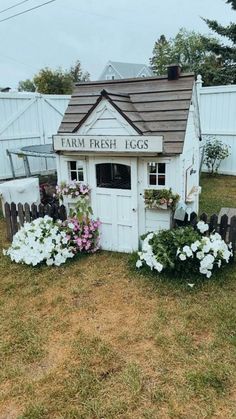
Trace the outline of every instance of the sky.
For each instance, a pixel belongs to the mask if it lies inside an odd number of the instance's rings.
[[[226,25],[235,19],[235,13],[229,5],[225,4],[225,0],[108,0],[58,0],[30,12],[3,22],[1,20],[7,17],[43,3],[48,0],[28,0],[24,3],[6,12],[1,13],[3,9],[19,3],[20,0],[0,0],[0,87],[8,86],[15,89],[21,79],[31,78],[42,68],[46,66],[53,68],[61,67],[65,69],[70,67],[78,58],[81,62],[82,68],[90,73],[91,79],[96,80],[99,76],[108,60],[148,64],[155,41],[164,33],[168,38],[175,35],[181,27],[207,34],[211,32],[201,17],[215,19]]]

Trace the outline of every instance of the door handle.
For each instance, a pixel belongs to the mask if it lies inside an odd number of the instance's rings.
[[[137,211],[136,208],[132,208],[132,211],[135,212]]]

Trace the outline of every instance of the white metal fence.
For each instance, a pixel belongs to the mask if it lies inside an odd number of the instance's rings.
[[[70,96],[60,95],[43,95],[36,93],[0,93],[0,179],[12,178],[12,174],[9,159],[6,153],[6,149],[17,149],[29,145],[47,144],[52,142],[52,135],[56,133],[68,104]],[[32,173],[37,173],[49,170],[55,169],[55,163],[54,159],[50,159],[29,157],[29,161]],[[16,176],[21,176],[25,174],[23,160],[13,155],[14,167],[15,165]]]
[[[214,137],[221,140],[226,144],[230,146],[230,156],[221,163],[219,173],[232,175],[236,175],[236,85],[232,85],[208,87],[202,87],[200,78],[197,79],[200,108],[200,115],[202,135],[204,140]]]

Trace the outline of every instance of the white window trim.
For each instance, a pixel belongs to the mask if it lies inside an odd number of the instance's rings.
[[[147,159],[143,159],[144,165],[144,171],[143,171],[145,178],[145,189],[154,189],[158,190],[165,189],[169,189],[170,187],[170,182],[169,175],[170,169],[169,171],[170,165],[170,161],[169,159],[157,158],[145,158]],[[165,185],[150,185],[149,182],[149,177],[148,164],[149,162],[160,163],[165,163],[166,165],[166,171],[165,176],[166,174],[166,180]]]
[[[87,171],[86,157],[78,156],[77,157],[73,156],[65,156],[63,160],[64,168],[63,172],[65,173],[66,171],[67,175],[67,180],[65,181],[69,182],[71,181],[70,174],[69,162],[74,161],[76,162],[79,161],[83,164],[83,169],[84,169],[83,173],[84,177],[83,183],[87,183],[88,182]]]

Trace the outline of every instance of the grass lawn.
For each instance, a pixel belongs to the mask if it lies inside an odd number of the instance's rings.
[[[86,419],[100,418],[147,419],[184,418],[188,419],[209,418],[235,418],[236,390],[235,382],[236,370],[236,273],[234,265],[222,272],[221,277],[216,280],[207,280],[193,289],[174,280],[167,282],[155,281],[129,269],[128,255],[102,252],[79,259],[59,268],[51,267],[32,268],[11,263],[7,257],[0,255],[0,361],[0,418],[37,419],[45,418]],[[203,211],[216,212],[219,200],[212,187],[204,187],[202,197]],[[1,247],[6,247],[4,225],[2,220],[0,226]],[[217,180],[219,191],[221,200],[226,183]],[[214,205],[209,203],[211,194],[216,201]],[[207,182],[204,175],[203,186]]]
[[[200,196],[200,212],[205,212],[209,215],[216,213],[217,215],[222,207],[229,207],[236,208],[236,176],[224,176],[220,175],[212,176],[202,172],[200,182],[202,186],[202,193]]]

